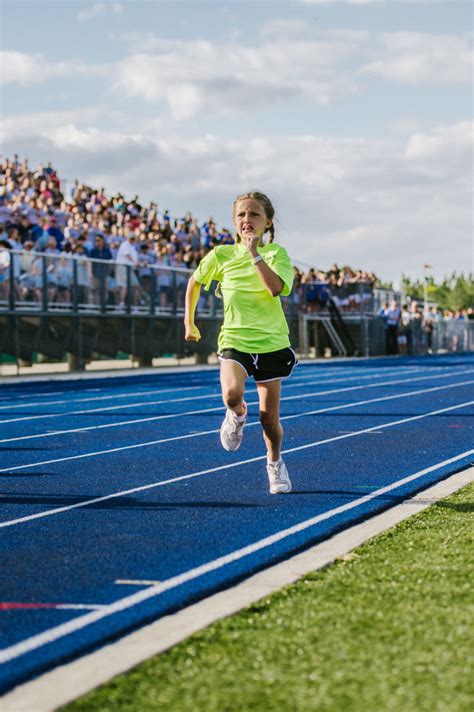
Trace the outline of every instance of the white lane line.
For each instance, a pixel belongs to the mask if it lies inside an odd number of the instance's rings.
[[[157,585],[161,583],[161,581],[155,580],[126,580],[119,579],[115,581],[115,584],[122,585],[148,586],[153,585]]]
[[[0,406],[0,410],[11,410],[15,408],[21,408],[37,406],[48,407],[48,406],[72,403],[100,401],[114,399],[118,399],[152,395],[159,395],[167,393],[175,393],[178,387],[165,389],[156,389],[140,392],[135,392],[128,394],[117,394],[106,396],[92,397],[88,397],[70,400],[62,400],[46,402],[44,401],[36,403],[35,402],[18,404],[9,406]],[[178,389],[192,391],[208,387],[206,386],[191,386],[184,389]],[[57,413],[52,416],[63,416],[67,413]],[[45,416],[39,416],[31,416],[31,419]],[[16,421],[0,421],[0,424],[6,422],[14,422]],[[122,407],[128,407],[132,404],[126,404]],[[45,417],[50,417],[49,413]],[[81,412],[88,412],[86,411],[78,411]],[[23,420],[29,418],[22,418]]]
[[[125,635],[111,645],[106,645],[91,653],[86,651],[83,656],[69,663],[62,664],[32,681],[21,684],[2,698],[3,710],[11,712],[53,712],[109,681],[114,677],[130,670],[153,656],[161,653],[220,619],[233,614],[297,581],[307,574],[317,571],[352,551],[368,540],[433,505],[474,481],[474,467],[447,477],[412,496],[404,497],[401,503],[345,529],[297,554],[292,554],[280,563],[270,565],[258,573],[250,575],[240,583],[228,587],[174,613],[165,615],[151,623],[146,623],[136,631]]]
[[[151,401],[142,401],[131,403],[102,407],[91,409],[72,411],[43,414],[19,417],[0,421],[0,425],[10,423],[24,421],[30,422],[36,420],[48,418],[61,418],[84,414],[97,413],[102,413],[135,407],[144,407],[179,402],[184,402],[191,399],[188,397]],[[306,387],[310,385],[325,385],[329,383],[349,382],[355,380],[362,380],[372,378],[381,378],[391,374],[389,370],[383,373],[376,373],[362,377],[358,376],[329,380],[325,380],[322,384],[320,378],[310,381],[301,381],[285,384],[285,389]],[[217,398],[221,398],[220,386],[216,383],[211,385],[220,390],[216,393],[207,393],[203,395],[192,395],[192,400]],[[188,389],[169,389],[167,390],[174,393],[189,390],[202,389],[209,386],[199,386]],[[443,377],[458,376],[462,374],[458,371],[450,374],[443,374]],[[399,368],[391,372],[394,373],[399,373]],[[252,390],[256,392],[256,386],[252,385]],[[474,369],[469,370],[465,369],[466,373],[474,371]],[[433,375],[433,379],[441,376]],[[87,401],[96,399],[81,399]]]
[[[0,470],[0,473],[6,472],[8,473],[18,469],[49,464],[99,455],[118,452],[119,451],[138,448],[166,443],[214,434],[219,432],[220,428],[201,431],[181,435],[168,437],[127,446],[121,446],[116,448],[46,461],[17,466]],[[380,397],[312,410],[286,416],[281,416],[280,420],[290,420],[335,411],[342,410],[359,406],[401,398],[415,396],[436,390],[441,390],[458,386],[459,385],[465,385],[465,383],[451,384],[447,386],[438,387],[411,392]],[[259,421],[246,422],[246,428],[260,425]],[[382,434],[377,431],[371,431],[371,434]],[[247,402],[248,406],[256,403]],[[474,381],[469,381],[468,384],[474,383]],[[348,432],[359,432],[357,431],[345,431]]]
[[[168,437],[125,446],[120,446],[115,448],[59,458],[40,462],[0,469],[0,473],[9,472],[44,465],[96,456],[149,446],[216,433],[220,429],[208,430],[183,435]],[[369,399],[313,410],[281,417],[280,420],[287,420],[356,407],[362,405],[415,396],[474,383],[474,381],[464,382],[415,391],[411,392],[378,397],[373,399]],[[258,421],[246,424],[246,428],[253,426],[258,425]],[[248,403],[249,406],[255,403]]]
[[[68,610],[103,610],[107,606],[96,604],[58,604],[54,607],[57,609]]]
[[[92,397],[51,401],[42,400],[38,402],[30,402],[18,404],[16,397],[13,401],[16,405],[0,405],[0,410],[28,407],[40,406],[44,407],[53,405],[70,404],[74,403],[100,401],[114,399],[123,399],[132,397],[136,397],[176,392],[177,387],[164,389],[156,388],[152,390],[142,391],[135,391],[128,393],[122,393]],[[381,372],[380,368],[368,369],[364,369],[363,374],[369,374],[359,378],[383,377],[389,373],[400,373],[400,367],[394,367]],[[219,383],[211,383],[197,386],[190,386],[183,388],[179,388],[180,391],[192,391],[211,387]],[[302,387],[306,378],[314,378],[314,374],[294,374],[291,381],[300,381]],[[318,382],[332,376],[341,374],[341,369],[334,369],[334,374],[326,372],[318,374]],[[425,368],[417,367],[404,367],[404,373],[410,373],[427,370]],[[356,369],[349,369],[343,373],[353,374],[361,372]],[[341,378],[331,382],[338,382],[346,380],[354,380],[353,378],[349,379]],[[467,369],[458,368],[455,372],[460,373]],[[295,385],[293,382],[286,385]],[[127,404],[122,407],[127,407],[131,404]],[[109,385],[107,390],[111,390]],[[60,413],[55,415],[65,415]]]
[[[201,390],[205,388],[220,388],[218,381],[200,386],[188,386],[184,388],[170,388],[156,389],[149,391],[138,391],[126,394],[119,394],[89,398],[76,398],[71,400],[53,401],[42,401],[38,403],[24,403],[8,406],[0,406],[0,410],[11,410],[18,408],[32,407],[37,405],[45,407],[52,405],[60,405],[74,403],[91,403],[92,401],[119,400],[126,398],[155,395],[162,395],[166,393],[176,393],[177,389],[181,392]],[[338,383],[346,381],[362,380],[369,378],[379,378],[401,372],[399,368],[388,369],[382,373],[377,369],[367,375],[326,380],[332,374],[322,375],[315,380],[307,382],[307,378],[314,378],[314,374],[298,378],[294,375],[291,382],[286,384],[286,387],[301,388],[307,385],[321,383]],[[2,420],[0,423],[14,423],[21,420],[35,420],[39,418],[51,418],[75,415],[79,413],[94,413],[94,410],[80,410],[64,412],[42,414],[11,420]],[[126,403],[122,405],[99,408],[95,410],[110,410],[122,408],[129,408],[136,406],[154,405],[158,403],[168,403],[173,401],[144,401],[137,403]],[[411,373],[419,371],[425,371],[426,369],[412,367],[405,369],[403,373]],[[452,375],[460,375],[468,369],[457,369]],[[205,396],[197,396],[197,398],[207,398]]]
[[[339,433],[352,433],[357,431],[340,430]],[[373,431],[369,434],[383,434],[382,432],[378,431]]]
[[[75,428],[63,430],[51,431],[29,435],[0,439],[0,444],[61,435],[73,433],[92,431],[126,426],[140,423],[179,418],[184,416],[223,411],[225,406],[222,405],[205,409],[180,412],[155,416],[90,426],[82,426]],[[290,396],[281,397],[281,402],[311,397],[329,395],[373,388],[378,388],[428,380],[457,377],[459,374],[444,374],[440,375],[418,376],[406,379],[392,380],[380,383],[365,384],[351,387],[312,392]],[[258,405],[258,401],[247,401],[247,406]],[[175,399],[165,402],[177,402],[181,400],[188,400],[188,397],[183,399]],[[55,414],[54,416],[36,416],[37,418],[52,417],[59,417]],[[0,425],[3,423],[16,421],[0,421]],[[468,373],[474,371],[472,368]],[[213,397],[220,397],[219,394]],[[472,383],[468,381],[462,383]]]
[[[0,528],[4,528],[88,506],[119,497],[123,497],[159,487],[213,473],[266,459],[266,454],[237,462],[206,469],[196,472],[171,478],[98,497],[81,502],[40,512],[11,520],[0,522]],[[303,445],[283,450],[281,454],[286,454],[300,451],[330,443],[388,428],[398,425],[453,411],[467,406],[474,405],[474,400],[430,412],[375,426],[357,431],[328,438]],[[96,454],[105,454],[127,448],[120,448],[91,454],[89,456]],[[20,469],[28,466],[20,466],[12,469]],[[75,456],[71,458],[63,459],[75,459],[82,456]],[[129,446],[130,449],[138,446]]]
[[[33,636],[0,651],[0,664],[6,663],[95,623],[116,613],[122,612],[180,586],[242,559],[314,526],[367,503],[421,477],[474,454],[474,449],[460,454],[407,476],[397,481],[350,502],[319,514],[211,561],[170,578],[155,586],[151,586],[106,606],[104,610],[89,613]]]
[[[0,611],[7,611],[14,610],[19,612],[24,611],[39,610],[43,611],[48,610],[101,610],[107,607],[103,604],[74,604],[68,603],[64,604],[54,603],[43,603],[34,601],[36,602],[0,602]]]

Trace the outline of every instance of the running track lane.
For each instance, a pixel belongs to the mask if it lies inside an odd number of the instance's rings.
[[[386,399],[361,405],[361,394],[335,394],[332,402],[323,403],[340,409],[291,419],[305,403],[292,401],[286,426],[286,458],[295,482],[295,494],[280,498],[267,495],[258,428],[249,428],[242,450],[230,456],[219,449],[216,434],[193,439],[105,456],[112,466],[93,458],[50,464],[39,473],[35,469],[12,472],[5,482],[14,484],[10,497],[14,499],[33,483],[38,497],[53,484],[62,483],[48,502],[38,504],[42,511],[62,505],[80,504],[57,514],[2,527],[6,578],[1,599],[5,603],[44,604],[44,608],[13,608],[0,612],[9,622],[3,642],[1,682],[3,690],[71,656],[228,585],[367,516],[397,503],[400,498],[466,466],[474,454],[468,448],[473,395],[472,384],[405,397],[401,391],[386,387]],[[24,513],[37,511],[38,503],[28,504],[28,491],[22,503],[11,504]],[[107,493],[121,491],[116,485],[126,476],[130,492],[106,499]],[[161,581],[153,586],[116,584],[117,580]],[[412,390],[427,390],[434,382],[412,383]],[[87,491],[102,500],[87,506]],[[383,389],[377,390],[369,395],[383,399]],[[66,606],[89,606],[92,610],[71,609]],[[469,377],[459,372],[460,384]],[[149,483],[140,491],[144,477]],[[457,379],[442,380],[443,386]]]

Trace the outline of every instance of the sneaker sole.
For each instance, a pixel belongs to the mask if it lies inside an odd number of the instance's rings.
[[[271,487],[270,492],[272,494],[278,494],[289,493],[292,491],[292,487],[291,484],[284,489],[272,489]]]
[[[221,444],[224,450],[229,451],[227,452],[232,452],[236,451],[240,448],[241,442],[238,443],[236,447],[232,448],[233,447],[229,447],[221,440]]]
[[[231,452],[235,451],[239,449],[243,439],[243,435],[242,433],[242,437],[235,447],[231,447],[227,445],[224,441],[222,433],[220,435],[220,441],[223,448],[227,451]]]

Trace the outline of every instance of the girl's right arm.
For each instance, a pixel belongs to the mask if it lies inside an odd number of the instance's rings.
[[[191,276],[188,282],[186,293],[185,308],[185,341],[198,341],[201,339],[201,335],[194,322],[195,311],[200,297],[201,284],[195,281],[193,277]]]

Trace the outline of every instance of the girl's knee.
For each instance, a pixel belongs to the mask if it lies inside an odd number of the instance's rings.
[[[228,408],[234,408],[238,406],[243,400],[244,392],[240,387],[236,386],[232,386],[224,389],[222,395],[224,403]]]

